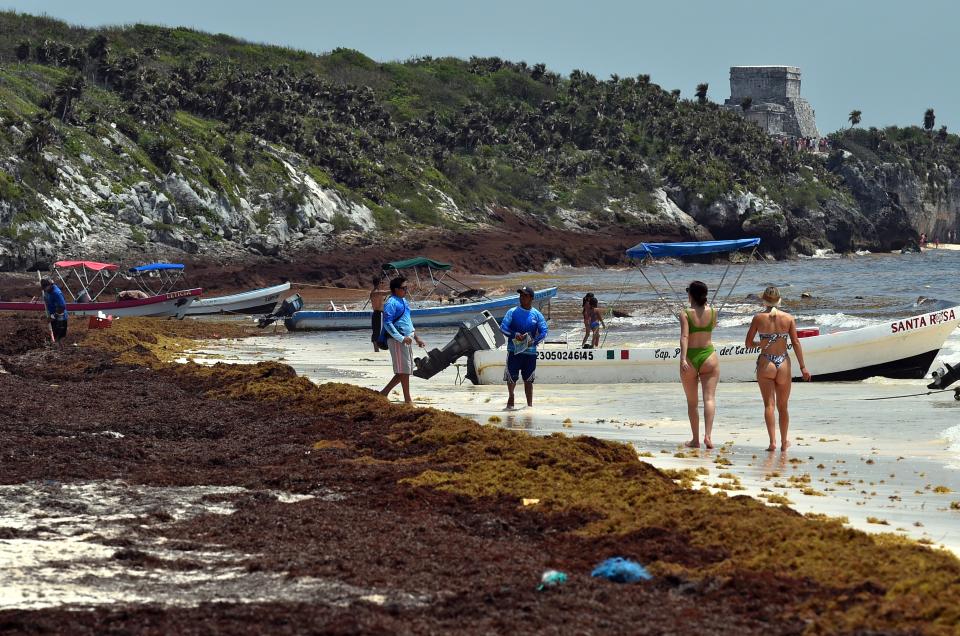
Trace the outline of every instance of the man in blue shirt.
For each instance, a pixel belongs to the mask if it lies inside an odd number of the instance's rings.
[[[414,368],[412,344],[414,341],[421,349],[425,344],[416,333],[412,321],[408,302],[406,298],[408,288],[405,277],[400,276],[391,280],[390,285],[391,294],[384,305],[383,312],[383,327],[380,340],[386,340],[393,364],[394,376],[380,393],[386,397],[398,383],[401,385],[405,403],[412,403],[409,386],[410,375]]]
[[[66,336],[68,315],[65,298],[59,287],[48,278],[43,278],[40,282],[47,314],[54,341],[58,343],[62,338]]]
[[[508,353],[504,379],[507,384],[509,393],[507,408],[513,408],[515,403],[514,390],[519,378],[523,377],[525,395],[528,407],[533,406],[533,385],[537,360],[537,345],[544,341],[548,332],[546,320],[540,311],[532,307],[535,291],[527,285],[517,290],[519,295],[519,306],[508,310],[501,323],[501,331],[508,339]]]

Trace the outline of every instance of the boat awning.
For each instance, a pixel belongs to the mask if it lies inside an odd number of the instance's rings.
[[[54,263],[54,267],[59,268],[79,268],[84,267],[93,271],[114,271],[119,269],[119,265],[88,261],[59,261]]]
[[[745,238],[747,239],[689,242],[661,243],[641,243],[627,250],[626,254],[630,257],[641,259],[648,257],[679,257],[736,251],[742,249],[758,246],[761,238]]]
[[[383,269],[393,268],[398,270],[411,268],[421,266],[425,266],[435,270],[449,270],[453,267],[451,264],[443,263],[424,257],[417,257],[409,259],[383,264]]]
[[[154,263],[150,264],[146,264],[128,269],[130,273],[142,273],[154,271],[183,270],[185,266],[183,264],[165,263]]]

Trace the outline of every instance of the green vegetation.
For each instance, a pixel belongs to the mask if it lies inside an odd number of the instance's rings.
[[[178,169],[177,155],[184,153],[200,169],[199,180],[235,201],[243,180],[233,166],[237,164],[261,192],[279,191],[289,178],[257,138],[297,152],[310,163],[303,167],[324,187],[336,186],[345,197],[379,206],[378,226],[395,227],[394,212],[419,225],[445,224],[431,186],[451,196],[461,210],[472,210],[491,203],[513,206],[548,220],[561,204],[597,214],[615,197],[623,205],[649,200],[649,193],[665,178],[709,202],[732,190],[757,188],[761,183],[792,184],[801,156],[774,143],[755,127],[706,100],[707,85],[698,86],[695,101],[680,100],[643,76],[602,80],[578,70],[565,79],[541,65],[490,58],[422,58],[381,64],[355,50],[339,49],[323,55],[248,43],[228,36],[142,25],[95,30],[72,27],[52,19],[0,12],[0,59],[14,63],[0,72],[2,105],[22,117],[47,111],[56,130],[99,128],[109,121],[135,145],[119,148],[156,177]],[[820,180],[829,183],[829,174],[819,165]]]
[[[276,214],[297,223],[296,198],[305,196],[290,169],[307,173],[321,186],[372,209],[379,230],[391,233],[406,223],[435,227],[467,223],[489,204],[512,207],[549,223],[561,208],[578,210],[602,222],[629,223],[628,210],[653,210],[652,192],[661,185],[673,186],[688,200],[705,206],[728,194],[746,191],[764,193],[790,212],[821,209],[828,200],[853,201],[836,173],[844,160],[839,151],[827,161],[779,144],[737,114],[708,101],[708,84],[699,84],[690,100],[650,82],[650,76],[597,78],[577,69],[564,78],[541,65],[478,57],[467,59],[424,57],[382,64],[357,51],[339,48],[323,56],[185,29],[138,25],[95,30],[73,27],[49,18],[0,11],[0,157],[21,153],[29,162],[12,178],[26,198],[49,192],[58,174],[43,152],[52,149],[75,158],[85,154],[110,171],[115,194],[145,180],[157,183],[174,171],[235,206],[268,193],[276,203],[263,206],[255,222],[265,228]],[[834,134],[835,145],[869,164],[900,162],[935,181],[938,164],[960,172],[960,138],[934,129],[932,108],[921,127],[859,130],[860,110],[850,112],[851,129]],[[188,217],[205,216],[204,202],[187,200],[178,211]],[[442,210],[448,195],[467,219],[456,219]]]

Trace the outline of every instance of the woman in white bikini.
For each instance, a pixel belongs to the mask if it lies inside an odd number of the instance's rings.
[[[788,338],[796,355],[803,379],[809,382],[811,375],[804,363],[803,353],[796,329],[796,322],[793,316],[778,309],[781,299],[779,290],[772,286],[763,291],[762,300],[766,309],[753,317],[745,342],[747,348],[759,347],[761,351],[757,363],[756,376],[764,404],[764,417],[769,438],[768,451],[775,451],[777,420],[774,413],[775,408],[778,416],[782,452],[790,446],[788,435],[789,422],[788,402],[792,386],[792,365],[788,352]]]

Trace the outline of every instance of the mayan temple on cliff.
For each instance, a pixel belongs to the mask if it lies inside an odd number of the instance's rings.
[[[725,101],[724,106],[743,114],[746,119],[755,123],[772,135],[783,135],[793,137],[820,137],[816,127],[814,110],[808,102],[800,96],[801,72],[797,66],[735,66],[730,68],[731,97]],[[750,103],[747,109],[743,108],[747,97]]]

